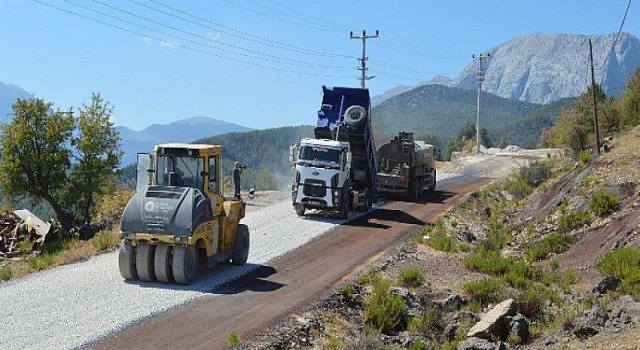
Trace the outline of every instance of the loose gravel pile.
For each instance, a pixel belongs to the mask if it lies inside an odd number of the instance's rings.
[[[247,214],[243,222],[249,227],[251,234],[251,248],[247,265],[241,267],[220,265],[201,274],[194,284],[187,286],[138,281],[130,282],[124,281],[118,271],[118,252],[103,254],[92,258],[87,261],[36,273],[20,279],[0,284],[0,305],[2,309],[0,340],[0,349],[62,349],[77,348],[160,313],[205,295],[215,294],[215,289],[251,271],[325,233],[343,222],[320,213],[313,213],[301,218],[296,215],[287,196],[275,193],[272,197],[258,195],[255,200],[248,200]],[[457,175],[469,176],[469,170],[456,174],[439,174],[439,181]],[[499,169],[498,162],[492,160],[490,168]],[[363,214],[352,213],[350,220]],[[509,166],[514,166],[508,162],[502,162]]]

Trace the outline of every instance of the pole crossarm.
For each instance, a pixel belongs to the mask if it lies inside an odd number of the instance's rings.
[[[366,73],[367,69],[366,64],[368,57],[366,57],[366,39],[376,38],[379,36],[379,32],[380,31],[376,30],[375,35],[367,35],[364,29],[361,36],[354,36],[352,31],[350,34],[350,39],[362,39],[362,57],[358,59],[361,63],[361,67],[357,69],[361,70],[361,87],[365,89],[365,80],[369,80],[374,78],[374,76],[367,76]]]

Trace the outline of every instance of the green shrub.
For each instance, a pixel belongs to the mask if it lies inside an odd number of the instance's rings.
[[[424,314],[420,316],[414,317],[410,320],[408,324],[407,329],[412,334],[428,336],[433,338],[438,332],[438,320],[440,316],[436,308],[428,308]]]
[[[575,211],[568,214],[561,216],[558,222],[558,231],[561,233],[568,233],[583,226],[591,223],[592,219],[588,212],[582,211]]]
[[[495,251],[487,251],[481,249],[469,254],[465,257],[464,264],[467,269],[484,273],[495,276],[503,276],[507,271],[511,263],[510,259],[502,257],[500,253]]]
[[[530,186],[536,187],[541,184],[547,181],[551,176],[551,170],[550,166],[548,162],[535,162],[528,166],[520,168],[519,173],[521,179],[522,179]]]
[[[450,236],[445,232],[435,231],[431,233],[430,237],[427,241],[427,245],[437,250],[445,252],[458,252],[458,243],[456,239]]]
[[[528,288],[518,295],[517,299],[518,311],[519,312],[529,318],[533,318],[539,314],[543,310],[546,299],[544,293],[539,293],[539,291],[534,288]]]
[[[532,277],[532,271],[528,263],[521,259],[512,258],[507,260],[511,263],[509,263],[506,273],[504,274],[504,278],[512,287],[519,288],[525,288],[530,285]]]
[[[373,284],[381,279],[381,277],[378,271],[374,269],[370,269],[367,273],[362,275],[358,278],[358,282],[360,285],[364,285]]]
[[[365,323],[369,326],[383,333],[388,334],[393,331],[406,328],[408,314],[406,306],[402,297],[390,292],[390,281],[381,279],[373,284],[373,292],[365,310]]]
[[[569,245],[573,242],[573,238],[567,234],[559,233],[551,233],[529,246],[525,248],[526,256],[530,261],[534,261],[544,259],[551,253],[558,254],[566,250]],[[568,225],[566,222],[562,225]]]
[[[7,266],[2,266],[4,267],[0,267],[0,281],[6,281],[12,278],[12,270]]]
[[[333,336],[330,336],[324,348],[330,350],[337,350],[341,349],[345,346],[344,345],[343,341],[339,338],[335,336],[331,335]]]
[[[241,339],[240,335],[236,332],[232,332],[228,335],[227,340],[227,346],[230,347],[238,346],[240,344],[241,340]]]
[[[527,196],[533,192],[533,188],[522,178],[510,176],[504,184],[505,190],[518,199],[521,199]]]
[[[601,190],[594,194],[589,203],[590,207],[594,214],[600,217],[605,217],[614,212],[618,206],[620,201],[619,197],[603,190]]]
[[[101,231],[92,238],[91,242],[97,252],[101,252],[109,250],[115,247],[119,244],[120,240],[119,235],[114,231]]]
[[[415,267],[410,267],[402,269],[399,273],[398,280],[399,284],[405,286],[409,287],[411,286],[416,287],[422,284],[426,280],[422,271],[419,267],[413,266]]]
[[[340,292],[345,299],[350,300],[351,300],[354,294],[354,288],[352,284],[347,283],[343,285],[342,284],[341,291],[342,292]]]
[[[622,283],[619,289],[621,292],[630,294],[640,296],[640,249],[626,246],[624,247],[618,248],[608,253],[598,262],[598,267],[601,273],[608,275],[613,275],[621,279]]]
[[[483,307],[502,300],[503,296],[504,286],[501,280],[497,278],[485,278],[487,279],[478,280],[465,283],[463,287],[466,294],[470,297],[472,302],[476,302]]]
[[[579,153],[579,160],[582,165],[584,165],[588,163],[591,157],[591,152],[587,150],[584,150]]]

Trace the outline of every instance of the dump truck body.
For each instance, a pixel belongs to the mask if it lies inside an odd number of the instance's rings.
[[[367,89],[345,88],[337,87],[331,88],[323,87],[323,97],[314,133],[315,139],[307,138],[292,147],[290,158],[293,163],[291,184],[293,205],[298,215],[303,215],[306,209],[331,210],[338,213],[340,217],[346,218],[350,210],[366,211],[377,198],[376,189],[377,176],[376,153],[371,126],[369,93]]]

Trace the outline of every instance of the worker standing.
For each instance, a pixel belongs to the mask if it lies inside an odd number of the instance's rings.
[[[235,188],[234,195],[234,197],[240,199],[240,181],[241,183],[240,176],[242,172],[242,171],[245,167],[240,164],[240,163],[236,161],[234,165],[233,174],[233,180]]]

